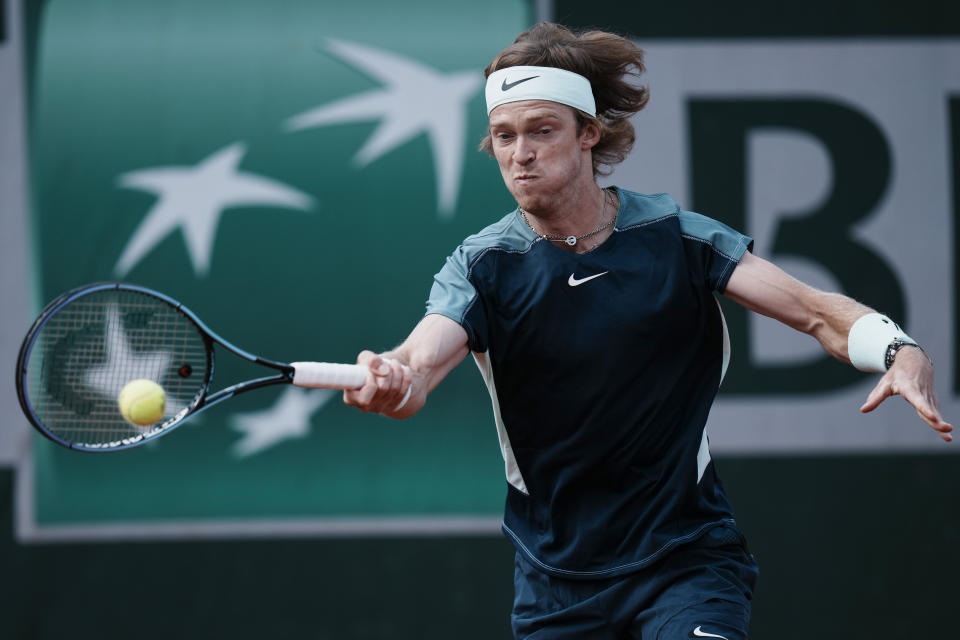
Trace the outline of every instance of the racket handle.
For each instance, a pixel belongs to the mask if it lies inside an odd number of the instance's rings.
[[[301,387],[339,389],[354,389],[362,387],[366,381],[369,370],[363,365],[317,362],[294,362],[290,365],[294,367],[293,384]]]

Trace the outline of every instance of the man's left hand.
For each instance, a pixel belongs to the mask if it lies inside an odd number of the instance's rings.
[[[923,351],[914,347],[903,347],[897,353],[893,364],[870,393],[860,411],[865,413],[873,410],[887,397],[899,395],[914,407],[918,415],[947,442],[951,442],[953,426],[942,419],[934,389],[933,368],[932,364]]]

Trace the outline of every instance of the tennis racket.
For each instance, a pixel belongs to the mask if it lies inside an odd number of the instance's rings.
[[[273,385],[287,384],[315,388],[350,389],[363,387],[369,370],[361,365],[314,362],[282,363],[268,360],[239,349],[214,333],[192,312],[164,294],[135,285],[119,283],[101,283],[74,289],[51,302],[34,322],[22,344],[17,363],[16,381],[19,403],[30,422],[47,438],[70,449],[95,452],[117,451],[139,446],[168,433],[195,414],[238,394]],[[138,379],[153,380],[166,391],[166,409],[162,418],[148,427],[135,426],[122,417],[116,400],[119,393],[128,382]],[[211,393],[215,365],[215,344],[241,358],[274,371],[273,375],[244,381]]]

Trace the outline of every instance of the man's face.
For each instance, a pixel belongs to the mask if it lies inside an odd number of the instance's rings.
[[[578,134],[576,118],[572,108],[558,103],[540,100],[508,103],[497,107],[491,112],[489,128],[493,152],[497,160],[506,186],[521,207],[533,213],[547,213],[569,198],[572,193],[593,183],[592,157],[590,150],[600,138],[596,127],[588,125]]]

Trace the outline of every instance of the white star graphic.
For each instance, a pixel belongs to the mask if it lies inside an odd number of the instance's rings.
[[[238,172],[237,167],[246,152],[245,144],[235,143],[214,153],[193,167],[167,166],[129,172],[119,176],[118,183],[124,187],[144,190],[157,194],[159,199],[140,224],[127,244],[115,267],[117,276],[123,276],[176,227],[182,228],[194,271],[199,277],[208,274],[219,219],[224,210],[231,207],[264,205],[308,210],[313,204],[308,195],[277,182],[254,174]]]
[[[136,379],[149,379],[160,384],[170,364],[171,354],[166,351],[136,352],[131,349],[123,328],[119,310],[116,304],[110,304],[105,311],[105,338],[107,361],[103,364],[88,368],[84,374],[84,383],[101,395],[113,399],[117,397],[125,384]]]
[[[291,386],[286,389],[272,407],[264,410],[233,415],[229,420],[233,429],[244,434],[243,438],[234,445],[232,451],[235,457],[242,458],[257,454],[287,439],[306,437],[310,431],[310,416],[336,395],[337,391],[326,389],[303,389]]]
[[[432,151],[437,184],[438,210],[442,217],[452,217],[458,194],[462,170],[466,132],[466,105],[483,83],[483,74],[477,71],[442,73],[396,54],[349,42],[328,40],[329,50],[384,84],[383,88],[353,96],[304,112],[287,120],[285,125],[288,130],[295,131],[323,125],[382,119],[381,123],[354,158],[355,163],[362,167],[421,133],[427,133]]]

